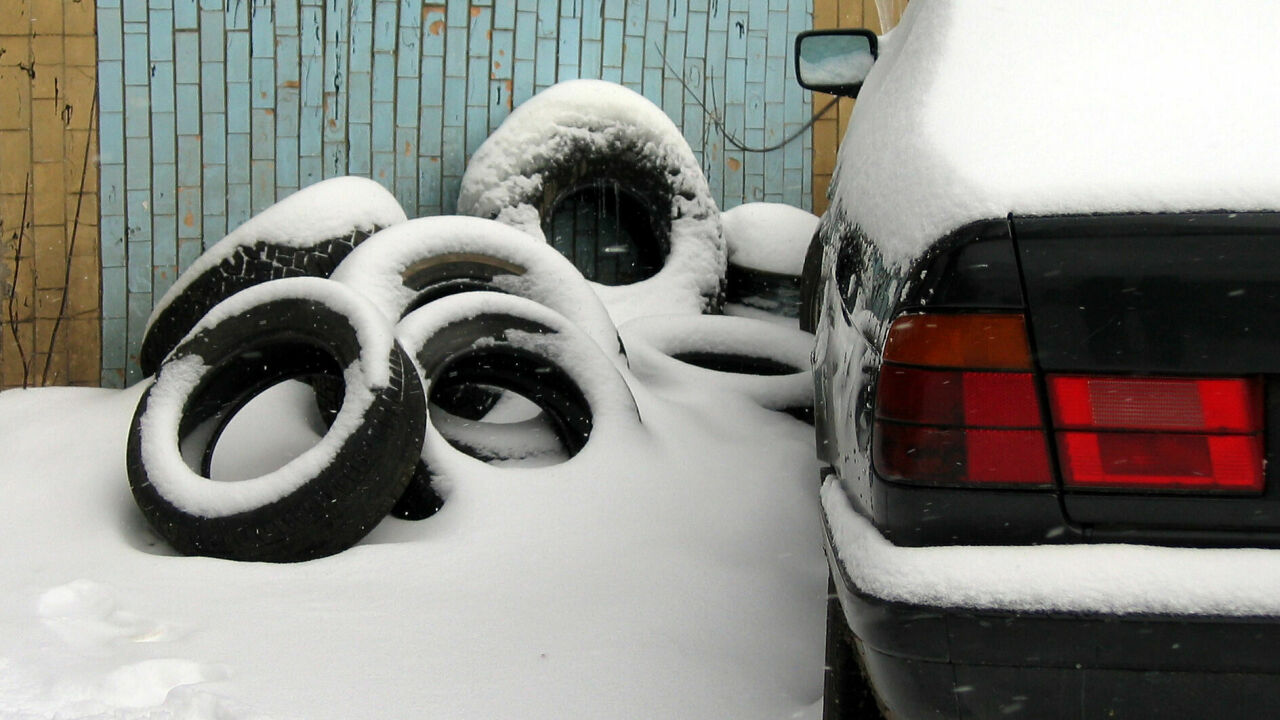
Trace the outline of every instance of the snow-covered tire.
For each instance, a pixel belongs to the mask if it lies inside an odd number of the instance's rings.
[[[440,299],[407,315],[396,329],[398,339],[412,357],[429,399],[460,384],[476,383],[517,393],[539,406],[571,461],[593,445],[598,437],[612,435],[620,426],[638,423],[639,416],[633,396],[614,363],[578,326],[553,310],[525,298],[490,292],[461,293]],[[405,496],[407,500],[417,493],[431,497],[433,477],[454,477],[466,473],[466,461],[475,462],[478,454],[468,443],[453,444],[430,422],[421,463]],[[503,453],[496,437],[486,444],[496,452]]]
[[[636,319],[623,325],[620,330],[627,345],[632,372],[641,380],[662,383],[674,379],[744,395],[763,407],[788,413],[800,419],[812,422],[813,386],[810,357],[813,341],[811,334],[762,320],[727,316],[668,316]]]
[[[404,491],[419,454],[426,424],[426,399],[409,357],[395,341],[390,322],[366,300],[341,284],[319,278],[292,278],[262,284],[239,293],[213,308],[170,354],[138,405],[130,429],[127,452],[128,477],[137,505],[155,531],[181,553],[252,561],[295,562],[333,554],[353,545],[384,517]],[[275,471],[243,481],[216,481],[208,477],[210,448],[232,414],[251,398],[283,380],[310,376],[329,377],[342,384],[342,404],[335,419],[321,441]],[[204,458],[197,473],[183,456]]]
[[[617,323],[640,315],[716,311],[722,302],[726,256],[718,209],[694,154],[674,124],[657,106],[622,85],[596,80],[575,80],[557,84],[525,102],[483,143],[472,158],[463,177],[458,204],[459,213],[494,219],[518,228],[543,241],[558,204],[578,190],[597,184],[613,185],[646,207],[650,228],[646,251],[664,259],[656,274],[631,284],[595,287]]]
[[[722,213],[722,225],[728,249],[726,303],[741,305],[781,317],[797,318],[800,312],[801,298],[801,282],[806,250],[821,219],[808,211],[782,203],[755,202],[739,205]]]
[[[335,270],[331,279],[344,283],[367,297],[394,322],[431,301],[459,292],[482,290],[495,291],[528,298],[565,315],[594,340],[608,354],[621,352],[617,330],[604,306],[572,263],[549,246],[533,240],[528,234],[496,221],[467,216],[442,216],[414,219],[376,233],[350,254]]]
[[[731,262],[728,266],[727,274],[726,303],[742,305],[774,315],[790,318],[799,318],[801,302],[801,278],[795,275],[776,273],[735,264]]]
[[[160,299],[148,320],[137,362],[145,375],[153,375],[165,357],[208,310],[236,292],[270,280],[300,276],[328,277],[341,260],[356,246],[375,231],[407,219],[396,198],[375,181],[356,177],[337,177],[311,185],[283,199],[249,219],[203,253],[176,281]]]

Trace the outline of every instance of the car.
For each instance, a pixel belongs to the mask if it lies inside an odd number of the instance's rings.
[[[865,30],[810,31],[796,38],[796,79],[808,89],[858,98],[832,179],[830,199],[804,265],[801,324],[814,333],[815,421],[827,555],[831,573],[824,717],[928,718],[1280,718],[1280,315],[1280,86],[1271,75],[1280,64],[1280,11],[1275,4],[1228,0],[1206,25],[1202,3],[912,0],[898,26],[882,37]]]

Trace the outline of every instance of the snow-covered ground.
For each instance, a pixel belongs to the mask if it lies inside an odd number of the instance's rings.
[[[296,718],[816,718],[820,713],[825,585],[812,428],[715,386],[673,375],[668,382],[644,384],[629,376],[644,422],[608,452],[585,453],[564,464],[543,468],[479,468],[455,482],[443,511],[422,522],[387,519],[357,547],[328,558],[291,566],[174,556],[148,529],[130,494],[124,464],[127,430],[141,387],[120,391],[58,388],[0,393],[0,547],[0,716],[7,718],[201,719]],[[306,438],[303,414],[266,410],[258,417],[280,437]]]

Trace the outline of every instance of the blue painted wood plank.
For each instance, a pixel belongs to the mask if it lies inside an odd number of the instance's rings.
[[[250,14],[252,0],[226,0],[225,7],[227,22],[227,27],[242,30],[249,30],[251,21]]]
[[[150,142],[148,137],[126,137],[125,148],[126,188],[144,190],[150,187],[151,155]]]
[[[505,80],[512,78],[514,58],[514,32],[510,30],[496,30],[492,32],[489,72],[490,79],[500,79]]]
[[[190,267],[203,251],[203,248],[198,238],[180,238],[178,245],[178,272],[181,273]]]
[[[275,151],[273,155],[275,174],[275,197],[280,198],[291,193],[299,188],[299,138],[295,136],[287,136],[277,134]]]
[[[373,65],[373,71],[368,80],[362,79],[357,80],[354,76],[358,74],[353,72],[352,85],[353,93],[357,84],[371,83],[372,87],[371,101],[375,103],[393,102],[395,98],[396,82],[394,57],[392,53],[380,51],[374,54]]]
[[[623,40],[624,24],[621,19],[608,19],[603,22],[602,61],[602,66],[621,69],[623,57]]]
[[[416,128],[397,128],[395,140],[396,153],[394,158],[395,174],[392,190],[398,200],[407,213],[414,213],[417,205],[417,175]]]
[[[173,61],[173,14],[171,10],[157,9],[151,9],[147,26],[148,32],[149,57],[153,61]]]
[[[624,35],[623,43],[622,82],[633,89],[639,89],[643,79],[643,48],[644,40],[642,36],[630,35]]]
[[[486,58],[479,57],[470,59],[468,74],[466,82],[466,106],[471,107],[486,108],[488,100],[488,84],[489,64]]]
[[[444,110],[442,106],[424,106],[422,110],[419,140],[419,152],[423,155],[438,157],[441,153],[442,143],[441,129],[444,125]]]
[[[638,37],[644,35],[645,24],[647,20],[647,5],[646,0],[626,0],[625,5],[625,34]]]
[[[122,266],[107,266],[102,269],[102,310],[104,318],[126,318],[127,310],[126,300],[127,294],[127,282],[126,269]]]
[[[228,82],[226,86],[226,101],[227,133],[247,133],[251,131],[252,89],[249,82]]]
[[[147,85],[149,78],[148,37],[145,24],[131,28],[127,23],[123,40],[124,54],[124,80],[126,85]]]
[[[151,114],[151,135],[152,163],[176,163],[176,122],[174,113],[170,112],[158,113]]]
[[[512,103],[515,108],[533,95],[535,84],[535,63],[531,60],[518,60],[515,64],[512,89]]]
[[[375,102],[373,106],[371,129],[372,133],[371,144],[372,151],[375,155],[379,153],[394,153],[395,149],[394,127],[395,112],[393,102]]]
[[[250,37],[252,57],[257,58],[271,58],[274,51],[274,28],[272,8],[270,5],[264,7],[255,4],[250,13]]]
[[[178,187],[196,188],[200,187],[200,135],[178,135],[178,156],[177,160],[178,170]]]
[[[348,125],[348,143],[349,153],[347,157],[347,168],[352,174],[367,175],[372,174],[372,144],[371,140],[372,130],[371,125],[367,123],[353,122]]]
[[[97,25],[97,45],[99,65],[116,64],[123,60],[123,22],[120,9],[105,7],[99,2],[96,15]],[[111,63],[107,61],[118,61]]]
[[[461,184],[461,175],[447,175],[443,177],[441,193],[442,199],[441,214],[456,214],[457,202]]]
[[[128,291],[132,293],[150,293],[151,287],[151,248],[150,237],[139,240],[130,240],[127,244],[128,259],[127,272]],[[140,237],[139,233],[131,237]]]
[[[229,183],[227,189],[227,223],[229,227],[237,227],[247,221],[251,215],[251,185],[247,183]],[[250,172],[250,166],[247,162],[244,169],[247,176]]]
[[[371,72],[364,72],[352,71],[348,76],[349,87],[346,92],[347,122],[351,124],[369,124],[372,120],[373,99],[372,95],[374,83]]]
[[[467,87],[466,80],[461,77],[446,77],[444,84],[444,125],[460,127],[465,123],[465,110],[467,99]]]
[[[536,4],[537,18],[537,36],[541,39],[555,39],[559,23],[559,10],[558,3],[553,0],[541,0]]]
[[[566,14],[562,14],[559,23],[559,30],[557,40],[557,81],[579,78],[579,55],[581,47],[581,21],[579,17]]]
[[[190,30],[198,28],[199,12],[199,8],[197,0],[174,0],[173,7],[174,27],[177,29],[183,29]]]
[[[495,79],[490,82],[490,98],[488,114],[488,122],[490,130],[499,127],[509,114],[513,106],[510,89],[512,85],[511,81]]]
[[[260,58],[254,57],[251,62],[250,82],[251,94],[249,101],[249,107],[255,109],[266,109],[275,107],[275,61],[271,58]]]
[[[445,176],[461,177],[465,168],[467,154],[465,146],[466,139],[464,127],[445,126],[442,131],[443,150],[442,155],[442,171]]]
[[[397,44],[394,52],[397,63],[396,70],[397,77],[416,77],[420,67],[420,29],[416,27],[402,28],[397,32]]]
[[[643,72],[643,95],[657,106],[661,107],[663,87],[663,69],[659,67],[646,67]]]
[[[239,185],[246,185],[250,182],[249,169],[252,158],[250,134],[233,132],[226,135],[226,150],[227,154],[226,169],[226,174],[228,186]]]
[[[441,198],[441,182],[440,161],[438,157],[419,157],[419,185],[417,209],[415,216],[425,216],[443,214],[443,204]],[[410,213],[410,209],[405,207],[406,213]]]
[[[539,37],[537,41],[535,67],[535,90],[541,90],[556,83],[557,69],[557,62],[556,58],[557,44],[555,39]]]
[[[626,8],[626,4],[625,0],[604,0],[603,7],[603,16],[607,19],[621,20],[625,18]]]
[[[534,12],[521,10],[517,13],[514,37],[514,60],[533,60],[535,56],[536,44],[538,15]]]
[[[271,3],[274,13],[273,24],[277,30],[276,35],[291,34],[299,27],[299,6],[295,0],[288,2],[277,2]]]

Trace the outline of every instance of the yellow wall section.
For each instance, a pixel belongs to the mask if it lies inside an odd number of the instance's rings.
[[[0,0],[0,388],[61,384],[98,385],[100,377],[100,315],[95,85],[96,81],[95,3],[54,0]]]

